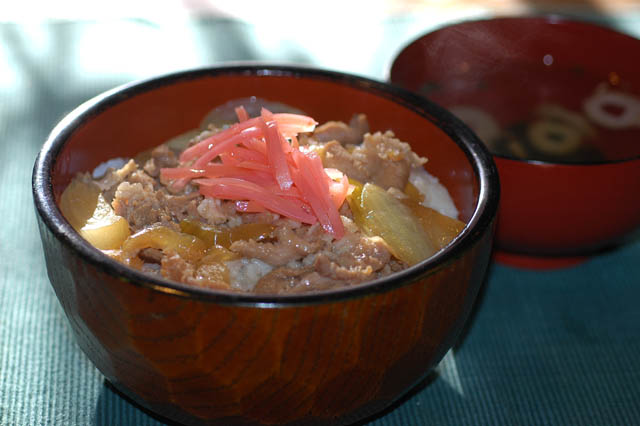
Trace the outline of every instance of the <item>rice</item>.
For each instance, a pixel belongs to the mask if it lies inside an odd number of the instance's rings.
[[[428,173],[424,168],[417,167],[412,169],[409,178],[409,182],[417,188],[424,196],[424,200],[422,203],[425,207],[429,207],[437,211],[442,214],[457,220],[459,213],[448,191],[444,185],[439,182],[438,178]]]
[[[229,271],[231,287],[245,291],[251,291],[259,280],[264,276],[273,270],[272,266],[260,260],[254,258],[248,259],[242,259],[225,262]]]

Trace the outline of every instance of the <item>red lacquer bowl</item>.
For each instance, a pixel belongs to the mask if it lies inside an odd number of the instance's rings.
[[[553,266],[572,262],[574,256],[584,256],[617,243],[640,226],[640,104],[634,103],[640,96],[640,40],[597,25],[549,17],[510,17],[464,22],[445,27],[418,38],[402,50],[394,61],[390,73],[390,82],[420,94],[454,112],[466,107],[466,121],[485,142],[491,141],[496,128],[518,132],[517,126],[541,113],[541,105],[552,105],[590,119],[585,106],[598,90],[608,93],[609,101],[597,101],[609,123],[590,122],[588,131],[595,130],[588,138],[592,151],[571,156],[544,156],[534,151],[511,153],[498,147],[492,147],[502,183],[502,193],[496,237],[499,258],[511,263],[533,266]],[[478,110],[489,115],[490,120],[475,122]],[[472,107],[476,114],[468,115],[468,107]],[[634,108],[621,103],[630,101]]]
[[[489,263],[499,192],[498,175],[490,155],[473,133],[446,111],[409,92],[379,82],[332,72],[300,68],[252,65],[193,70],[152,79],[114,89],[77,108],[54,129],[36,161],[33,178],[33,191],[49,278],[68,317],[79,346],[114,386],[139,404],[165,418],[188,425],[283,424],[348,424],[383,410],[423,379],[455,342],[469,314]],[[211,107],[250,95],[295,106],[322,122],[333,119],[348,120],[354,112],[366,113],[374,130],[394,129],[399,137],[411,143],[418,153],[429,157],[429,170],[448,187],[468,226],[452,244],[434,257],[388,278],[338,291],[278,296],[227,293],[151,278],[111,260],[82,239],[63,218],[58,207],[61,192],[77,172],[90,170],[108,158],[132,156],[196,126]]]

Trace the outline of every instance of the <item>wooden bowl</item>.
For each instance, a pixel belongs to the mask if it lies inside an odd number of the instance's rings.
[[[486,149],[465,126],[444,110],[412,94],[372,80],[331,72],[292,67],[238,66],[186,71],[116,88],[84,104],[67,116],[52,132],[34,165],[33,192],[49,277],[82,350],[113,385],[142,406],[166,418],[188,425],[281,424],[348,424],[383,410],[418,383],[454,344],[475,300],[489,261],[499,188],[496,169]],[[341,290],[309,294],[273,296],[226,293],[153,278],[111,260],[82,239],[63,218],[57,205],[62,191],[77,172],[89,170],[108,158],[131,156],[197,125],[208,110],[231,99],[253,95],[294,105],[321,121],[333,119],[348,120],[354,112],[366,112],[374,130],[390,128],[430,160],[428,169],[447,185],[468,225],[458,238],[441,253],[400,273],[370,283]]]
[[[567,20],[554,16],[537,17],[509,17],[463,22],[444,27],[420,37],[406,46],[395,59],[390,72],[390,82],[413,91],[453,111],[461,106],[477,108],[488,114],[501,129],[531,117],[539,105],[553,104],[583,116],[586,102],[599,89],[630,94],[640,100],[640,56],[636,53],[640,48],[640,40],[591,23]],[[592,143],[599,152],[598,157],[581,159],[520,157],[494,151],[502,187],[501,203],[496,234],[496,245],[511,263],[526,265],[563,265],[562,260],[588,255],[620,242],[640,227],[640,109],[635,124],[618,129],[592,123],[596,133]],[[490,130],[485,123],[475,128],[479,135]],[[611,118],[620,113],[611,111]]]

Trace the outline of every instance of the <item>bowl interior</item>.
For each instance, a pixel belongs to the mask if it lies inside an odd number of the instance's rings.
[[[176,135],[196,127],[209,110],[232,99],[254,96],[285,103],[300,109],[321,123],[330,120],[348,121],[353,114],[360,112],[367,114],[373,131],[392,129],[400,139],[409,142],[416,152],[429,158],[427,169],[441,180],[450,190],[464,220],[469,221],[477,205],[479,190],[478,178],[467,152],[451,140],[450,136],[425,117],[428,112],[419,112],[401,104],[391,93],[352,81],[322,74],[314,75],[285,75],[257,73],[241,73],[228,71],[198,72],[151,81],[108,95],[98,107],[77,118],[77,125],[68,126],[69,136],[57,156],[52,173],[53,194],[58,199],[62,191],[76,173],[91,170],[102,162],[114,157],[131,157],[142,151],[158,145]]]
[[[499,196],[497,172],[490,155],[482,144],[466,126],[445,110],[410,92],[380,82],[334,72],[296,67],[257,65],[236,65],[224,67],[192,70],[163,76],[117,88],[89,101],[67,116],[52,132],[34,167],[34,195],[36,206],[46,225],[65,243],[84,258],[114,276],[122,276],[137,283],[149,284],[159,289],[177,290],[191,297],[220,300],[233,303],[273,303],[277,305],[304,302],[313,303],[335,298],[341,299],[369,293],[372,287],[380,291],[409,283],[446,265],[466,252],[487,232],[492,232]],[[425,168],[447,187],[467,226],[453,243],[435,256],[392,276],[363,285],[311,295],[285,297],[225,294],[207,289],[198,289],[176,283],[152,279],[103,256],[75,233],[63,217],[57,205],[64,189],[77,173],[89,171],[108,159],[119,157],[130,157],[156,146],[184,132],[198,127],[203,117],[213,108],[229,101],[250,96],[287,104],[313,117],[320,123],[330,120],[349,120],[355,112],[367,114],[372,131],[393,130],[398,138],[411,144],[414,151],[429,159]]]
[[[639,40],[596,25],[550,17],[504,18],[465,22],[440,29],[418,39],[407,46],[394,61],[390,75],[391,82],[419,93],[459,114],[478,134],[493,152],[501,156],[561,163],[588,163],[624,160],[640,156],[640,75],[640,57],[634,53],[640,48]],[[577,134],[583,143],[576,149],[572,143]],[[498,128],[501,137],[490,137]]]

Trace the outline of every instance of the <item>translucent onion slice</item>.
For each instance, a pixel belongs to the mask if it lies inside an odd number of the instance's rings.
[[[437,252],[438,248],[434,246],[420,223],[411,210],[399,200],[377,185],[368,183],[361,187],[356,187],[349,199],[349,203],[353,213],[356,224],[369,236],[379,236],[384,240],[392,254],[398,259],[408,264],[413,265],[431,256]]]

